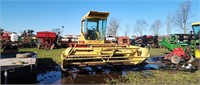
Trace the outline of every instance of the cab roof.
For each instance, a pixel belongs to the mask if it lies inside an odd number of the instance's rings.
[[[83,20],[87,18],[94,18],[107,19],[108,15],[109,17],[109,12],[105,12],[93,11],[89,11],[86,15],[82,17],[82,21]]]
[[[200,25],[200,22],[193,22],[192,25]]]

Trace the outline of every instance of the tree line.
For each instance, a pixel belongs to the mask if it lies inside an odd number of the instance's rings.
[[[153,32],[154,35],[159,35],[161,28],[162,30],[163,25],[167,26],[166,27],[167,36],[168,35],[170,35],[172,30],[172,26],[175,26],[184,31],[182,32],[185,34],[186,34],[188,29],[188,25],[189,19],[190,19],[192,14],[191,13],[191,1],[187,0],[188,1],[184,1],[179,4],[179,8],[176,10],[174,15],[173,16],[169,14],[166,16],[166,20],[164,24],[163,23],[161,20],[162,19],[157,19],[153,22],[152,23],[149,29],[149,30]],[[134,23],[133,30],[135,34],[135,32],[139,33],[140,36],[142,36],[144,31],[147,30],[148,24],[145,19],[139,19]],[[117,32],[120,26],[120,20],[116,18],[112,18],[112,20],[111,18],[108,24],[108,28],[107,26],[108,29],[107,32],[108,34],[117,35]],[[125,30],[125,36],[127,36],[127,35],[130,31],[130,27],[127,23],[126,25]]]

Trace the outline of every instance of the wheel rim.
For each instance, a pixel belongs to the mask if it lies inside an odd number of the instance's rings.
[[[180,57],[176,55],[173,55],[171,58],[171,62],[175,64],[179,64],[180,62]]]

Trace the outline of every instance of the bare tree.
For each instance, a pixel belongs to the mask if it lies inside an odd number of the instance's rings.
[[[154,35],[159,35],[159,31],[161,28],[161,20],[155,20],[153,24],[151,26],[150,30],[153,31]]]
[[[126,36],[130,35],[128,34],[130,30],[130,28],[129,24],[126,24],[125,35]]]
[[[108,30],[108,34],[116,35],[117,33],[118,28],[119,30],[120,23],[118,19],[117,18],[113,18],[109,21]]]
[[[175,25],[181,28],[184,32],[185,34],[187,31],[187,27],[188,21],[191,15],[191,1],[190,1],[186,0],[188,1],[182,2],[180,3],[179,8],[176,13],[175,18]]]
[[[135,24],[135,28],[134,31],[138,32],[142,37],[143,33],[143,32],[148,25],[146,21],[142,19],[138,20],[137,20]]]
[[[52,31],[58,33],[60,33],[61,32],[61,28],[53,28]]]
[[[171,33],[172,21],[172,17],[169,15],[167,15],[166,20],[166,25],[167,31],[167,35],[168,37]]]

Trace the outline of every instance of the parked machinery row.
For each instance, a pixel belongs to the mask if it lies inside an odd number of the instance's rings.
[[[32,30],[25,30],[20,34],[18,34],[14,32],[9,32],[5,31],[2,29],[0,29],[0,48],[4,48],[8,47],[17,46],[21,48],[34,47],[38,46],[39,48],[42,47],[42,46],[47,48],[47,46],[57,45],[58,44],[53,44],[56,42],[57,36],[55,32],[37,32],[37,35],[33,34],[34,31]]]
[[[0,29],[0,48],[10,47],[11,48],[13,46],[17,46],[18,42],[18,38],[19,38],[17,34],[15,32],[11,33],[13,32],[6,32],[2,29]]]
[[[163,39],[160,43],[161,45],[165,47],[169,50],[172,51],[164,57],[166,58],[164,59],[171,60],[171,62],[175,64],[179,64],[184,62],[185,63],[191,63],[196,59],[197,61],[200,57],[200,22],[194,22],[196,23],[192,23],[193,32],[192,30],[190,33],[191,34],[177,34],[171,35],[171,37],[167,39],[168,38],[163,38]]]
[[[159,47],[158,38],[158,36],[154,36],[148,35],[150,36],[144,35],[143,36],[135,38],[136,39],[131,39],[131,44],[134,45],[138,45],[142,47],[148,46],[155,47],[157,47],[155,48]]]
[[[105,37],[105,43],[111,43],[121,45],[130,45],[130,38],[127,36],[117,36],[109,34],[108,33]]]
[[[9,32],[4,32],[2,28],[1,30],[1,34],[0,39],[1,43],[0,46],[2,48],[6,46],[11,46],[12,43],[14,43],[14,42],[11,42],[11,34],[17,36],[17,38],[15,42],[16,45],[21,48],[37,47],[36,46],[40,49],[40,48],[51,49],[61,47],[74,47],[78,42],[78,37],[79,39],[80,35],[67,35],[63,37],[59,33],[48,31],[41,31],[36,33],[38,34],[33,34],[34,31],[32,30],[24,30],[20,35],[15,33]],[[117,37],[111,36],[105,36],[105,43],[111,43],[111,42],[115,44],[124,45],[130,45],[130,41],[128,36],[121,36]]]

